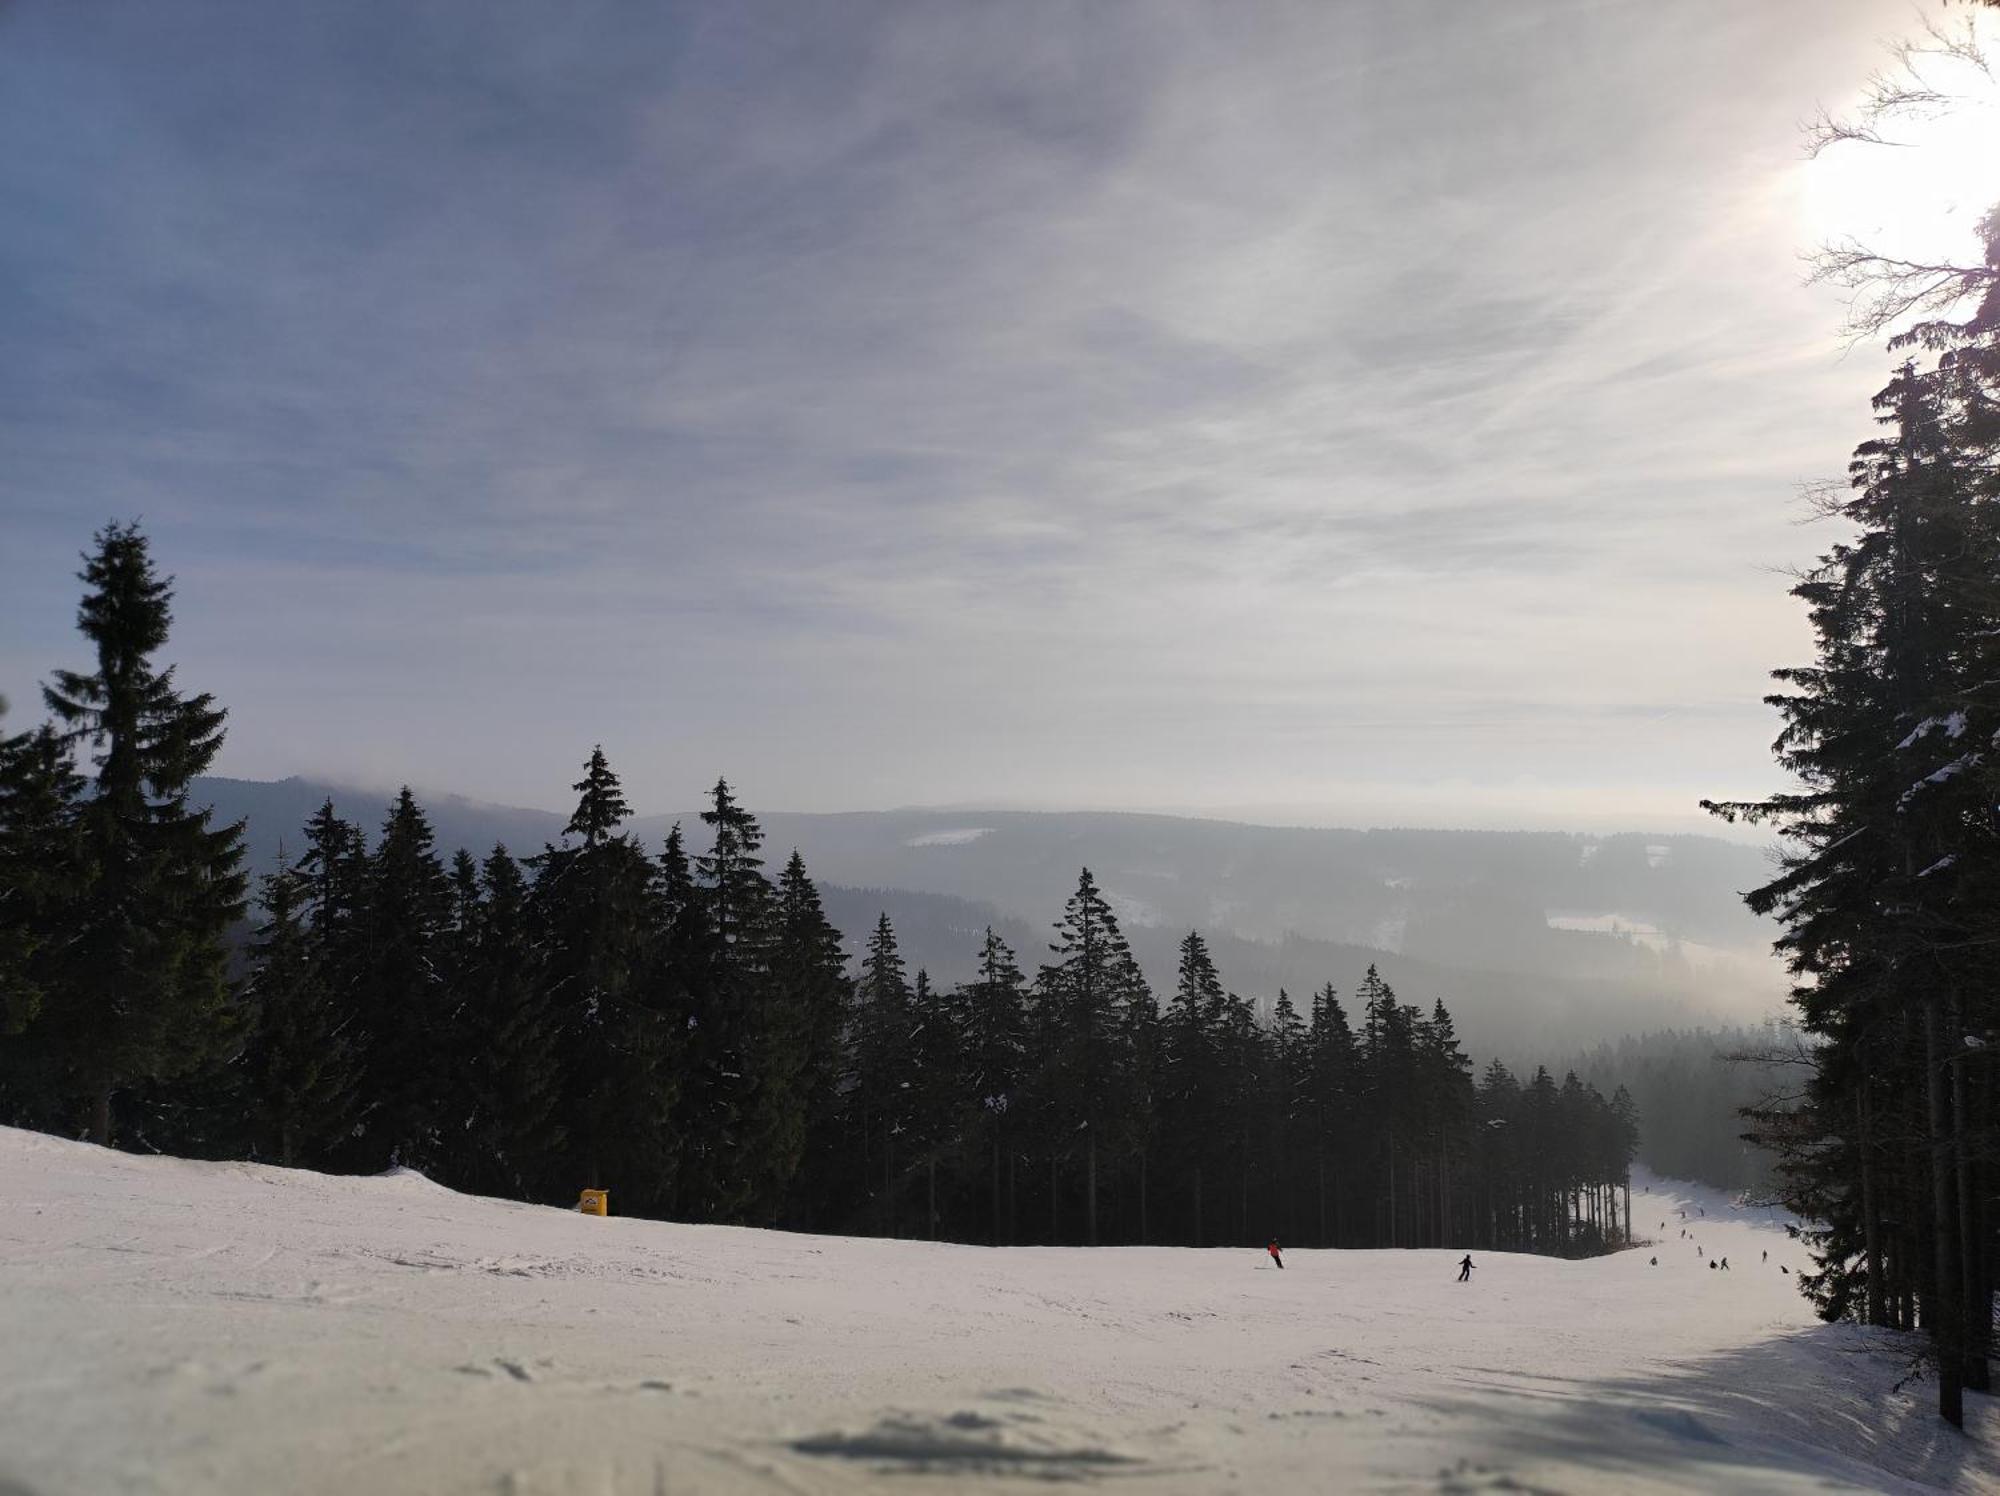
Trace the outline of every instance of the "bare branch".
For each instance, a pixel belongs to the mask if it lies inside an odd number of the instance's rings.
[[[1830,284],[1852,292],[1844,333],[1854,341],[1879,335],[1909,316],[1936,316],[1985,291],[1997,274],[1991,266],[1919,262],[1878,253],[1851,239],[1824,245],[1808,256],[1808,284]]]

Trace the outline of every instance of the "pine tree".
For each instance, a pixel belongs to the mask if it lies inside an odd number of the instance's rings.
[[[851,1041],[852,1073],[848,1096],[851,1134],[857,1141],[861,1172],[860,1193],[873,1201],[874,1230],[885,1237],[899,1235],[899,1167],[907,1167],[906,1137],[911,1121],[911,1034],[915,1024],[911,993],[891,922],[884,911],[867,945],[855,991],[854,1030]]]
[[[1313,1152],[1313,1185],[1318,1243],[1329,1246],[1340,1243],[1346,1214],[1343,1207],[1358,1173],[1348,1132],[1357,1088],[1357,1048],[1354,1034],[1330,982],[1315,994],[1307,1036],[1308,1056],[1306,1080]]]
[[[1186,1207],[1184,1237],[1198,1246],[1209,1244],[1208,1213],[1216,1174],[1213,1144],[1220,1111],[1221,1067],[1218,1053],[1225,996],[1206,944],[1198,932],[1190,931],[1182,942],[1175,990],[1162,1021],[1160,1099],[1164,1147],[1172,1160]]]
[[[1027,985],[1014,953],[989,925],[985,929],[975,977],[961,994],[966,1034],[966,1104],[972,1115],[976,1144],[987,1160],[987,1242],[993,1245],[1014,1241],[1017,1227],[1011,1210],[1003,1206],[1003,1159],[1007,1161],[1006,1178],[1011,1179],[1014,1116],[1026,1077],[1028,1009]]]
[[[694,868],[704,950],[701,974],[693,993],[692,1056],[687,1079],[692,1104],[683,1138],[683,1193],[691,1209],[709,1219],[741,1221],[754,1209],[776,1209],[768,1190],[771,1176],[753,1164],[753,1150],[786,1126],[781,1111],[792,1103],[781,1087],[764,1095],[770,1114],[760,1113],[758,1035],[771,985],[769,970],[773,896],[761,867],[762,832],[754,817],[736,802],[726,780],[718,780],[702,818],[713,839],[709,851],[695,859]]]
[[[1308,1149],[1310,1137],[1310,1055],[1306,1026],[1288,992],[1281,986],[1273,1012],[1270,1039],[1272,1069],[1271,1132],[1274,1148],[1271,1173],[1278,1191],[1278,1216],[1285,1241],[1301,1237],[1301,1207],[1308,1194],[1299,1168]]]
[[[1790,691],[1768,698],[1786,720],[1776,755],[1803,788],[1759,802],[1710,806],[1725,816],[1776,823],[1792,847],[1776,879],[1749,896],[1753,908],[1779,916],[1803,1028],[1825,1041],[1805,1104],[1759,1112],[1757,1130],[1784,1154],[1780,1167],[1794,1203],[1818,1211],[1819,1272],[1804,1280],[1823,1312],[1904,1324],[1912,1297],[1938,1357],[1940,1413],[1954,1424],[1962,1419],[1962,1387],[1987,1385],[1994,1247],[1982,1186],[1992,1128],[1992,1085],[1975,1080],[1962,1038],[1999,1017],[1979,956],[1998,856],[1987,760],[2000,717],[1990,672],[2000,609],[1990,579],[2000,561],[1993,520],[1993,379],[1981,369],[1992,335],[1934,324],[1911,339],[1950,351],[1928,374],[1907,361],[1875,401],[1884,434],[1856,449],[1852,496],[1837,509],[1856,529],[1792,589],[1808,606],[1817,648],[1812,665],[1774,673]],[[2000,260],[2000,218],[1988,249]]]
[[[310,886],[304,873],[284,864],[281,848],[279,869],[262,880],[260,902],[266,916],[251,945],[252,970],[247,991],[255,1024],[238,1069],[238,1085],[255,1155],[287,1167],[318,1165],[352,1126],[359,1075],[350,1013],[337,1007],[314,960],[312,935],[305,919]]]
[[[99,532],[80,577],[87,587],[78,625],[97,650],[94,672],[55,671],[44,702],[72,742],[91,748],[96,777],[92,793],[75,807],[86,873],[76,903],[76,936],[36,1026],[61,1055],[67,1086],[88,1100],[90,1135],[101,1144],[113,1139],[113,1097],[124,1086],[175,1079],[226,1054],[237,1040],[226,975],[225,931],[244,911],[241,826],[210,827],[210,814],[187,803],[191,783],[211,765],[222,743],[225,712],[207,695],[182,696],[171,670],[152,663],[170,634],[172,583],[155,572],[145,537],[134,526],[113,524]]]
[[[756,1088],[750,1109],[749,1151],[753,1180],[751,1219],[766,1222],[813,1211],[809,1191],[801,1191],[799,1176],[814,1138],[832,1139],[842,1068],[841,1043],[851,997],[840,936],[826,918],[817,888],[795,848],[779,877],[769,943],[769,973],[753,1063]]]
[[[439,969],[451,913],[451,887],[436,853],[429,821],[406,785],[391,807],[379,842],[366,867],[366,886],[360,926],[359,991],[365,1034],[361,1092],[363,1112],[360,1157],[363,1167],[377,1169],[396,1164],[422,1169],[436,1168],[444,1150],[442,1102],[454,1056],[450,1030],[449,994]]]
[[[912,989],[909,1049],[909,1127],[904,1154],[924,1170],[924,1237],[938,1239],[942,1222],[938,1184],[940,1161],[945,1160],[949,1185],[949,1164],[961,1155],[963,1113],[959,1105],[961,1080],[964,1072],[964,1034],[960,1016],[949,996],[936,990],[926,971],[919,969]]]
[[[1052,1220],[1060,1208],[1054,1193],[1065,1134],[1083,1145],[1086,1241],[1094,1246],[1099,1240],[1099,1171],[1101,1147],[1115,1145],[1132,1112],[1130,1055],[1122,1042],[1121,1012],[1131,996],[1137,968],[1111,908],[1086,867],[1056,929],[1060,938],[1050,949],[1056,959],[1040,969],[1036,989],[1052,1045],[1044,1105],[1055,1134],[1051,1140]]]
[[[570,1188],[615,1187],[639,1213],[664,1209],[675,1183],[678,1160],[672,1125],[684,1036],[674,1003],[654,991],[649,981],[658,937],[653,866],[634,838],[618,830],[631,812],[600,746],[594,749],[574,790],[579,797],[561,845],[539,855],[532,903],[541,938],[543,994],[560,1036],[553,1061],[563,1074],[561,1117],[569,1141]]]
[[[519,864],[503,846],[496,846],[479,868],[479,894],[467,951],[457,977],[455,1017],[460,1034],[463,1071],[458,1087],[466,1102],[463,1124],[447,1132],[453,1174],[477,1190],[538,1199],[571,1183],[560,1176],[568,1132],[562,1110],[566,1076],[559,1064],[562,1032],[543,971],[544,948],[534,935],[530,891]]]
[[[54,729],[46,724],[30,733],[0,737],[0,1121],[29,1126],[57,1125],[63,1099],[56,1079],[61,1057],[33,1026],[65,946],[73,933],[77,896],[87,881],[76,809],[84,789],[68,748]]]

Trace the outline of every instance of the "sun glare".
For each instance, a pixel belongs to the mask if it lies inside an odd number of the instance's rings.
[[[2000,197],[2000,29],[1987,24],[1979,32],[1991,73],[1956,57],[1925,57],[1920,64],[1921,81],[1937,100],[1878,123],[1882,143],[1861,140],[1837,141],[1803,164],[1800,198],[1808,247],[1857,242],[1879,253],[1915,261],[1967,263],[1977,255],[1976,225]],[[1866,100],[1858,97],[1839,116],[1859,120]]]

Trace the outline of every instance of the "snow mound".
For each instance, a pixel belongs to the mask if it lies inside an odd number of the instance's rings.
[[[1038,1414],[1016,1410],[997,1415],[963,1409],[940,1416],[902,1411],[887,1413],[859,1431],[822,1434],[790,1441],[790,1449],[809,1456],[863,1462],[885,1472],[1029,1473],[1039,1479],[1078,1478],[1114,1467],[1143,1465],[1143,1460],[1047,1424]]]

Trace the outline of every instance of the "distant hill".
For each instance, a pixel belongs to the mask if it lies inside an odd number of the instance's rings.
[[[1204,931],[1229,986],[1267,1002],[1285,984],[1303,1007],[1307,990],[1330,980],[1345,995],[1373,962],[1409,1002],[1445,1001],[1476,1048],[1514,1054],[1552,1042],[1570,1046],[1673,1024],[1759,1019],[1777,1007],[1784,980],[1768,949],[1773,927],[1744,910],[1738,893],[1768,875],[1763,851],[1712,837],[1472,831],[1295,829],[1149,815],[905,810],[824,815],[760,813],[774,863],[797,846],[822,886],[831,917],[857,952],[879,912],[889,912],[909,961],[946,983],[968,975],[983,927],[991,922],[1032,970],[1046,954],[1047,934],[1082,866],[1089,865],[1118,908],[1139,960],[1158,989],[1171,983],[1177,943],[1190,927]],[[386,813],[386,796],[297,779],[269,783],[208,778],[197,794],[226,818],[247,820],[253,865],[267,869],[325,799],[373,833]],[[422,798],[445,854],[462,845],[480,854],[499,841],[523,856],[560,837],[563,816],[433,794]],[[704,844],[698,812],[638,817],[632,829],[654,848],[678,819],[696,848]]]

